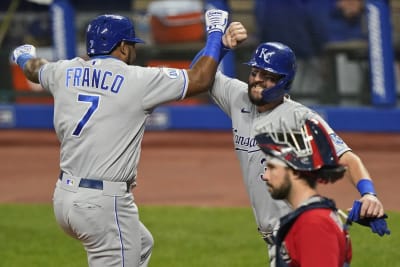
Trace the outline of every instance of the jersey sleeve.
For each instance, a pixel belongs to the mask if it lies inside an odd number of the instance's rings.
[[[243,87],[248,87],[243,85],[244,83],[236,79],[230,78],[226,76],[220,72],[217,72],[213,86],[210,90],[210,95],[213,101],[230,117],[232,113],[231,110],[232,106],[232,102],[240,93],[243,89]]]
[[[184,98],[187,92],[189,82],[188,77],[187,71],[183,69],[165,68],[147,68],[148,73],[144,73],[143,75],[146,75],[148,83],[145,89],[143,101],[143,105],[144,109],[148,110],[153,108],[160,104],[172,101],[180,100]]]
[[[39,82],[44,89],[51,92],[52,94],[51,89],[53,87],[49,86],[54,83],[54,74],[57,64],[56,62],[50,62],[52,63],[47,63],[42,66],[39,70]]]

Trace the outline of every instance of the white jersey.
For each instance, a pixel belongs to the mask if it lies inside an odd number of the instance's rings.
[[[110,181],[128,181],[135,177],[139,160],[146,119],[157,105],[167,102],[184,98],[188,87],[188,79],[186,70],[162,68],[153,68],[134,66],[130,66],[115,58],[107,56],[102,56],[86,61],[80,58],[49,63],[42,67],[39,74],[40,84],[46,89],[50,91],[54,98],[54,127],[61,145],[60,158],[60,167],[63,172],[75,176]]]
[[[272,200],[265,183],[261,178],[264,173],[265,167],[265,155],[258,147],[254,137],[254,128],[261,122],[269,121],[274,124],[279,122],[280,118],[284,118],[289,127],[294,127],[296,124],[294,113],[303,118],[314,118],[324,124],[332,139],[338,155],[339,156],[350,149],[334,132],[318,114],[301,104],[286,98],[282,104],[270,111],[260,113],[256,110],[256,106],[250,102],[248,95],[248,85],[240,80],[228,78],[220,73],[217,73],[215,81],[210,93],[213,99],[216,103],[232,120],[232,127],[234,147],[240,163],[243,178],[257,222],[259,229],[263,232],[270,232],[275,228],[279,218],[291,210],[284,201]]]

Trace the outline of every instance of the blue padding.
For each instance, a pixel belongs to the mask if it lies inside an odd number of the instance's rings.
[[[147,125],[147,130],[231,130],[231,122],[227,115],[215,105],[198,105],[194,106],[164,106],[157,108],[149,119]],[[320,107],[313,107],[331,126],[336,131],[363,132],[400,132],[400,109],[363,107]],[[27,105],[19,104],[17,105],[0,105],[0,128],[41,129],[53,129],[53,105]]]
[[[33,104],[31,105],[19,104],[17,105],[0,105],[0,118],[4,117],[8,118],[5,120],[0,119],[0,128],[6,128],[29,129],[53,129],[53,105],[37,105]]]
[[[400,109],[394,108],[385,108],[363,107],[315,107],[314,109],[322,115],[335,131],[343,131],[366,132],[400,132]]]
[[[151,117],[165,117],[169,120],[164,124],[156,124],[148,123],[147,129],[160,129],[183,130],[231,130],[231,122],[228,116],[224,113],[215,105],[199,105],[197,106],[168,106],[157,108]],[[164,121],[158,119],[157,121]],[[153,120],[150,120],[151,123]]]

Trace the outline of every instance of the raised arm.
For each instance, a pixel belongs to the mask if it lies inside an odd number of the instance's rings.
[[[239,22],[232,22],[225,32],[225,27],[218,27],[215,29],[209,28],[209,24],[211,23],[206,11],[206,26],[208,34],[207,42],[205,48],[198,53],[192,63],[191,67],[188,71],[189,79],[189,85],[186,97],[188,97],[205,92],[212,86],[219,63],[228,50],[236,48],[241,43],[247,39],[247,32],[244,26]],[[227,14],[225,11],[217,10],[219,11]],[[226,15],[226,21],[228,19]]]
[[[34,46],[27,44],[18,47],[14,49],[12,57],[14,62],[22,68],[24,73],[28,80],[35,83],[39,83],[39,71],[42,66],[49,62],[45,59],[36,57],[36,49]]]

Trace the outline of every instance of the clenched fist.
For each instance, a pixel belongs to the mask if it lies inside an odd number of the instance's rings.
[[[222,41],[225,47],[232,49],[236,48],[238,45],[247,39],[247,31],[245,27],[239,22],[232,22],[226,30],[222,38]]]
[[[26,45],[22,45],[14,49],[12,55],[12,60],[22,68],[24,68],[25,64],[29,59],[37,57],[36,56],[36,49],[33,45],[25,44]]]

